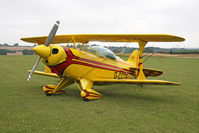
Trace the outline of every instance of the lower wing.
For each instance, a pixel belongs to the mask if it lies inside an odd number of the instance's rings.
[[[95,79],[91,80],[93,83],[97,85],[97,84],[101,85],[99,84],[116,84],[114,83],[123,84],[131,84],[146,85],[180,85],[179,83],[167,81],[161,80],[145,80],[129,79]]]
[[[58,76],[58,75],[54,73],[50,73],[39,71],[34,71],[35,75],[36,74],[47,76],[60,78],[59,77],[61,76]],[[28,72],[31,72],[31,70],[28,70]]]

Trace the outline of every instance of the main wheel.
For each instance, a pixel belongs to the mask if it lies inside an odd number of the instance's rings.
[[[52,93],[46,93],[46,96],[52,96]]]
[[[90,100],[86,98],[84,98],[82,99],[86,102],[89,102]]]

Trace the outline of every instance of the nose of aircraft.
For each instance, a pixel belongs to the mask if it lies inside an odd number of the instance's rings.
[[[33,50],[36,54],[43,58],[46,58],[50,56],[50,47],[48,47],[44,45],[41,45],[34,47]]]

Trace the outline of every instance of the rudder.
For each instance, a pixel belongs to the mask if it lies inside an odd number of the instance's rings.
[[[138,50],[134,50],[130,56],[129,57],[127,61],[127,63],[131,64],[133,67],[139,68],[140,66],[140,51]]]

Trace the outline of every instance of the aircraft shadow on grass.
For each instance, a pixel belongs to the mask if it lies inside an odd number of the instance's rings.
[[[142,88],[135,90],[137,91],[131,92],[127,91],[122,93],[119,92],[119,88],[113,87],[112,88],[108,88],[98,89],[104,96],[104,99],[108,101],[115,101],[116,99],[121,102],[122,100],[125,104],[125,102],[133,101],[131,102],[140,102],[157,103],[161,103],[159,102],[168,103],[173,103],[173,101],[169,99],[172,99],[172,96],[168,95],[161,95],[161,97],[158,93],[157,95],[145,92],[145,90],[150,89],[148,88]],[[71,86],[73,87],[66,88],[66,94],[62,95],[57,95],[54,97],[66,97],[75,98],[75,99],[79,98],[79,91],[75,88],[74,87],[76,86]],[[30,86],[29,90],[30,89],[40,88],[39,91],[42,91],[42,86]],[[128,89],[130,88],[125,88]],[[91,99],[90,101],[92,101]]]

